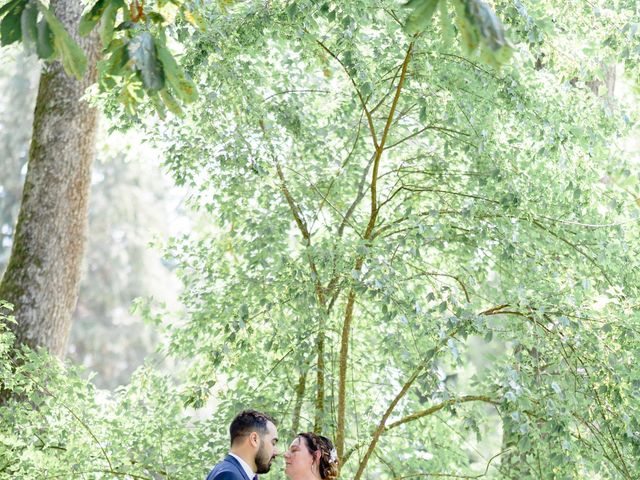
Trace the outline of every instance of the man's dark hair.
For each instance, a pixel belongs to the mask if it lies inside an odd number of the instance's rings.
[[[254,431],[259,433],[260,437],[261,436],[267,433],[267,423],[271,422],[275,425],[274,419],[268,415],[254,410],[245,410],[236,415],[236,416],[231,423],[229,429],[231,446],[233,445],[236,439],[242,437],[250,435]]]

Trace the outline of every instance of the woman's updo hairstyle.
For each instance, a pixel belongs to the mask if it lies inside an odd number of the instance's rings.
[[[336,450],[331,441],[326,437],[310,432],[299,433],[298,436],[306,440],[307,447],[312,456],[315,458],[316,452],[320,451],[320,455],[318,459],[318,467],[321,480],[333,480],[337,478],[338,474],[338,467],[339,463]]]

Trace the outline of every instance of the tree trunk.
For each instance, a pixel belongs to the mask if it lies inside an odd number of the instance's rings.
[[[97,124],[97,112],[81,99],[87,89],[96,79],[96,63],[99,53],[99,39],[95,32],[84,38],[77,36],[77,28],[84,5],[76,0],[51,0],[51,8],[87,55],[88,67],[85,77],[79,81],[66,75],[60,62],[56,62],[46,67],[41,76],[35,110],[28,167],[10,259],[0,285],[0,298],[14,304],[17,325],[11,325],[18,343],[36,347],[45,347],[56,356],[64,356],[73,312],[77,300],[80,269],[85,244],[89,190]]]

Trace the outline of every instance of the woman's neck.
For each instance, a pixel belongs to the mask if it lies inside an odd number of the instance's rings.
[[[301,474],[294,477],[291,477],[291,480],[321,480],[321,477],[317,474],[313,472],[308,472],[310,473]]]

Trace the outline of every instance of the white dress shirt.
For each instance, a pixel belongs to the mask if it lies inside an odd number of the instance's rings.
[[[252,470],[251,468],[242,458],[235,454],[230,452],[229,455],[233,456],[238,461],[245,472],[249,480],[253,480],[256,475]]]

